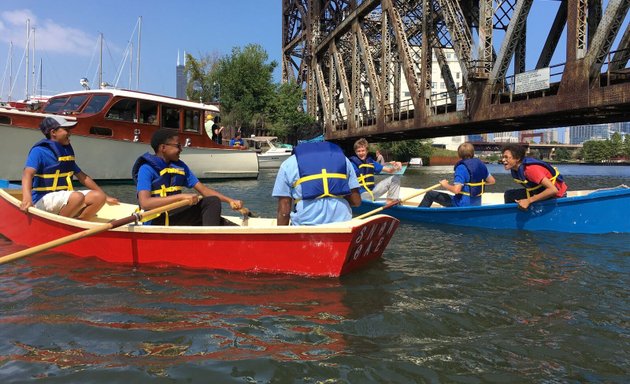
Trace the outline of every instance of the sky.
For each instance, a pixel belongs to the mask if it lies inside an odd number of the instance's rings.
[[[0,100],[6,100],[9,93],[9,72],[12,72],[15,84],[11,93],[13,100],[25,98],[25,67],[26,19],[35,29],[35,78],[39,79],[40,58],[42,65],[42,94],[47,95],[82,89],[79,79],[87,77],[93,89],[98,82],[99,34],[104,35],[103,62],[103,80],[113,85],[118,77],[118,87],[136,89],[136,74],[138,18],[142,17],[141,28],[139,90],[175,97],[175,69],[179,53],[182,64],[184,51],[198,58],[207,54],[222,56],[229,54],[234,47],[243,47],[251,43],[261,45],[269,55],[269,60],[275,60],[278,64],[274,77],[274,81],[280,81],[281,74],[282,30],[282,2],[278,0],[123,0],[92,1],[62,0],[30,0],[10,1],[2,0],[0,6]],[[133,41],[133,68],[129,70],[128,42]],[[12,71],[9,71],[9,45],[13,42]],[[39,83],[35,94],[40,93]],[[30,72],[33,61],[31,53]]]

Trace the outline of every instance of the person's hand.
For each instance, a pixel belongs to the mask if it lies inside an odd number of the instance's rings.
[[[28,208],[32,207],[33,206],[32,201],[31,199],[23,199],[20,206],[20,210],[26,213],[28,212]]]
[[[439,183],[443,188],[447,188],[448,184],[449,184],[448,180],[444,179],[439,182]]]
[[[119,204],[119,200],[117,198],[109,196],[106,196],[106,203],[109,205],[117,205]]]
[[[523,199],[519,200],[515,200],[515,201],[517,204],[519,209],[523,210],[527,210],[530,205],[531,204],[529,199]]]
[[[239,210],[243,208],[243,202],[240,200],[232,200],[229,202],[231,209],[235,210]]]
[[[194,205],[198,203],[200,201],[201,197],[200,195],[192,193],[188,193],[186,194],[181,194],[182,200],[185,199],[193,200],[192,201],[192,205]]]

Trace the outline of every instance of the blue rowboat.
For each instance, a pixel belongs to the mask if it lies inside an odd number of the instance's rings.
[[[472,207],[439,207],[421,208],[417,206],[422,196],[404,202],[404,204],[387,208],[386,213],[402,221],[500,229],[540,231],[551,231],[571,233],[599,234],[606,233],[630,233],[630,188],[624,185],[615,188],[591,191],[572,191],[568,197],[548,200],[532,204],[527,211],[519,210],[516,203],[503,204],[503,194],[492,193],[483,195],[483,205]],[[384,201],[369,201],[363,200],[362,205],[353,209],[355,214],[365,213],[384,206]],[[421,191],[404,187],[400,198],[405,201],[405,197]]]

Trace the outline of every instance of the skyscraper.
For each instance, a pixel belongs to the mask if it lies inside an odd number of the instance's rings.
[[[184,63],[182,66],[180,63],[179,50],[178,52],[177,58],[176,75],[176,98],[183,99],[187,99],[186,95],[186,91],[187,81],[185,73],[185,50],[184,53]]]

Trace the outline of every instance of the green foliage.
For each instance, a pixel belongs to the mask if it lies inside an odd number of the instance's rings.
[[[610,159],[612,156],[612,152],[610,144],[607,140],[605,141],[599,141],[591,140],[583,143],[582,154],[585,161],[590,162],[601,162]]]
[[[311,135],[308,128],[314,125],[314,118],[303,111],[302,103],[303,101],[303,93],[300,85],[295,82],[287,82],[279,85],[276,90],[275,96],[270,105],[270,116],[273,122],[271,129],[272,134],[289,141],[294,142],[298,139],[307,138],[321,134],[321,128],[316,135]],[[301,134],[306,132],[306,136]]]
[[[618,132],[614,132],[616,133],[613,133],[609,141],[610,151],[613,157],[617,157],[622,155],[623,153],[623,139],[620,133]]]
[[[624,137],[623,146],[623,155],[628,159],[630,159],[630,134],[626,134]]]
[[[434,149],[431,145],[431,140],[407,140],[405,141],[388,142],[378,143],[376,146],[384,152],[388,153],[389,157],[398,161],[406,162],[415,157],[420,157],[426,160],[432,155]]]
[[[221,99],[222,117],[227,124],[241,130],[252,125],[252,121],[256,121],[256,115],[268,116],[270,104],[274,98],[275,86],[272,80],[272,75],[277,63],[273,61],[267,64],[269,54],[259,45],[251,44],[242,49],[238,47],[233,48],[231,55],[223,57],[217,62],[216,69],[213,74],[219,81],[221,89]]]
[[[572,152],[566,148],[562,147],[556,149],[555,154],[555,160],[559,161],[563,161],[570,160],[572,157]]]
[[[207,55],[197,60],[191,54],[186,54],[186,59],[185,72],[188,78],[186,92],[188,99],[196,101],[200,100],[205,103],[218,101],[219,95],[219,87],[213,72],[218,61],[217,55]]]

